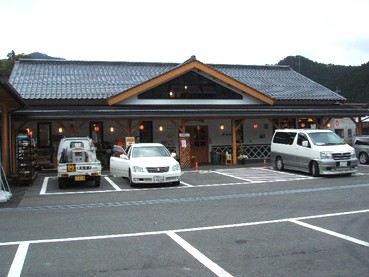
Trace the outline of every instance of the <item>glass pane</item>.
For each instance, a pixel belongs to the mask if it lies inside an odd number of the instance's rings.
[[[38,123],[38,143],[39,147],[50,147],[51,145],[51,124],[49,123]]]

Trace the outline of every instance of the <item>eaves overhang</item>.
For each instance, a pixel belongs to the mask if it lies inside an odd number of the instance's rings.
[[[13,102],[11,105],[13,108],[28,108],[28,106],[24,99],[23,99],[12,85],[1,75],[0,76],[0,86],[5,90],[8,95],[8,98],[10,98],[6,101],[6,99],[2,99],[2,102]]]
[[[169,119],[199,118],[203,119],[230,118],[260,118],[283,117],[307,117],[311,116],[326,117],[366,117],[369,113],[368,108],[357,108],[337,106],[321,106],[312,108],[308,108],[299,106],[273,106],[265,105],[263,106],[234,106],[230,107],[218,106],[206,106],[199,108],[194,107],[170,106],[142,107],[138,106],[110,107],[90,107],[88,110],[80,108],[59,109],[35,108],[28,110],[18,110],[13,113],[13,117],[26,120],[55,119],[67,119],[71,120],[82,119],[94,119],[98,118],[105,119],[156,119],[165,118]]]
[[[110,106],[118,103],[130,97],[148,90],[159,85],[169,81],[183,74],[193,70],[197,71],[201,71],[241,91],[258,99],[267,104],[273,105],[275,100],[258,91],[226,75],[196,60],[194,60],[187,63],[185,63],[165,73],[136,86],[121,93],[115,96],[108,98],[107,101]]]

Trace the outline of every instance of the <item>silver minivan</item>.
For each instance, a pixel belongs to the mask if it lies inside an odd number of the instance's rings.
[[[271,161],[275,163],[275,167],[279,170],[288,169],[297,170],[308,173],[314,176],[342,174],[349,175],[358,171],[358,162],[354,149],[343,141],[338,135],[329,130],[307,129],[281,129],[275,131],[271,143]]]

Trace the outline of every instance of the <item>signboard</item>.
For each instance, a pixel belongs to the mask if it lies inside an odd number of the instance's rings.
[[[179,137],[190,137],[190,134],[188,133],[181,133],[180,132]]]
[[[135,143],[135,137],[126,137],[126,147],[127,147]]]

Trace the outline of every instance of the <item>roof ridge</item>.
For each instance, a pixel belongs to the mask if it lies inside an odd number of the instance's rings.
[[[246,68],[250,68],[261,69],[265,68],[276,69],[280,68],[281,69],[290,69],[292,68],[288,65],[256,65],[238,64],[222,64],[216,63],[218,64],[210,64],[212,63],[206,65],[211,66],[219,67],[226,66],[231,67]]]
[[[147,62],[127,61],[96,61],[76,60],[63,60],[43,59],[20,59],[19,62],[24,63],[49,63],[62,64],[60,63],[67,64],[122,64],[133,65],[137,64],[144,65],[169,65],[176,66],[180,63],[168,62]]]

